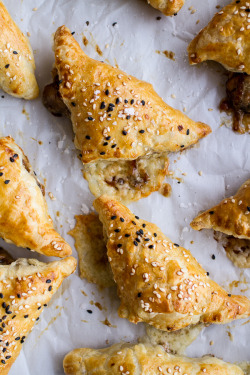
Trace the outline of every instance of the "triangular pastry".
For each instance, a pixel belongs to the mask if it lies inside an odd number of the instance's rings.
[[[90,189],[96,197],[104,193],[114,196],[126,202],[139,199],[159,189],[167,172],[168,163],[167,153],[180,151],[192,145],[211,132],[210,127],[202,123],[193,121],[179,111],[170,107],[157,95],[152,86],[108,65],[90,58],[83,52],[67,27],[61,26],[55,34],[55,68],[54,72],[55,82],[45,88],[43,99],[45,105],[50,109],[54,107],[50,100],[56,98],[55,107],[60,107],[63,102],[71,116],[75,137],[75,145],[81,152],[81,158],[84,165],[84,177],[88,180]]]
[[[190,64],[196,64],[208,60],[216,61],[222,64],[227,70],[235,72],[244,72],[250,75],[250,61],[249,57],[250,51],[250,44],[249,40],[250,36],[249,17],[249,10],[250,8],[248,0],[234,0],[230,4],[221,9],[213,18],[205,28],[201,30],[197,36],[192,41],[188,47],[189,58]]]
[[[233,320],[250,316],[250,301],[244,296],[231,296],[215,282],[210,279],[205,271],[199,264],[189,251],[170,241],[160,230],[156,225],[140,219],[131,212],[127,207],[107,196],[102,196],[94,201],[94,206],[104,227],[104,233],[107,240],[107,251],[108,257],[121,301],[119,316],[135,323],[143,321],[154,326],[159,329],[173,331],[200,322],[207,324],[214,323],[227,323]]]
[[[220,240],[223,240],[225,248],[230,259],[240,267],[250,267],[250,179],[243,184],[235,195],[229,198],[224,199],[222,202],[197,216],[190,224],[192,228],[196,230],[207,229],[213,229],[226,235]],[[215,238],[220,239],[218,236]],[[231,238],[232,235],[235,239]]]
[[[24,154],[22,150],[14,141],[11,137],[0,138],[0,237],[7,242],[11,242],[18,246],[34,250],[45,255],[63,257],[71,254],[72,250],[66,242],[54,229],[52,220],[49,216],[46,201],[44,195],[44,189],[37,179],[33,171],[28,159]]]
[[[34,73],[35,69],[35,63],[33,53],[29,42],[14,21],[1,1],[0,2],[0,27],[1,31],[0,42],[0,60],[1,64],[0,75],[0,88],[9,94],[16,97],[27,99],[33,99],[39,96],[39,90]]]
[[[185,0],[147,0],[149,4],[160,11],[167,16],[176,15],[177,12],[181,9],[185,2]]]
[[[71,256],[60,261],[53,262],[46,264],[34,259],[19,259],[9,265],[0,265],[0,362],[0,371],[1,375],[7,375],[10,369],[17,357],[27,336],[38,319],[43,309],[66,277],[73,273],[76,267],[76,259]]]
[[[226,85],[227,98],[221,102],[220,109],[233,114],[233,130],[237,131],[241,133],[250,132],[250,57],[250,12],[250,4],[248,0],[234,0],[232,3],[226,6],[216,14],[206,27],[195,37],[188,47],[189,59],[190,64],[196,64],[208,60],[213,60],[222,64],[226,69],[235,73],[230,75]]]
[[[153,346],[149,344],[139,344],[135,345],[120,343],[104,349],[92,349],[86,348],[76,349],[66,355],[63,362],[64,370],[66,375],[79,375],[83,374],[94,375],[106,374],[113,375],[121,374],[138,375],[181,374],[196,375],[200,375],[204,373],[211,375],[243,375],[243,371],[237,366],[223,361],[213,356],[204,356],[201,358],[189,358],[182,356],[177,356],[167,353],[162,346]]]

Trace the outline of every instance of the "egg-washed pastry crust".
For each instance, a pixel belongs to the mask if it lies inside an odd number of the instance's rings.
[[[13,243],[17,246],[34,250],[44,255],[51,256],[64,257],[71,254],[72,250],[65,240],[55,231],[52,220],[48,213],[47,204],[44,195],[44,188],[37,179],[28,159],[24,154],[22,150],[14,141],[11,137],[0,138],[0,235],[6,242]]]
[[[9,265],[0,265],[0,315],[1,321],[0,340],[0,371],[1,375],[7,375],[10,369],[17,357],[27,336],[32,329],[36,321],[38,320],[41,313],[61,284],[64,278],[73,273],[76,267],[76,258],[69,257],[62,260],[46,264],[34,259],[19,259]]]
[[[53,71],[54,83],[45,88],[43,101],[47,108],[54,114],[58,115],[62,108],[62,101],[71,115],[75,138],[75,146],[80,150],[81,159],[84,165],[84,176],[88,180],[91,191],[96,197],[102,194],[110,194],[127,203],[141,198],[160,188],[163,179],[167,172],[167,153],[180,151],[192,145],[211,132],[210,127],[202,123],[193,121],[179,111],[168,106],[156,93],[150,84],[137,79],[116,68],[90,58],[82,51],[79,45],[66,27],[62,26],[56,32],[54,41],[55,59],[55,67]],[[49,100],[54,100],[55,110]],[[111,170],[112,176],[106,176]],[[120,182],[124,181],[123,187]]]
[[[0,40],[0,88],[9,94],[16,97],[27,99],[35,99],[39,94],[39,90],[34,73],[35,69],[35,63],[33,53],[29,42],[14,21],[1,1],[0,2],[0,27],[1,31]]]
[[[107,374],[112,375],[122,374],[137,375],[177,374],[200,375],[204,373],[211,375],[244,375],[242,370],[238,366],[225,362],[212,356],[205,356],[201,358],[189,358],[182,356],[175,356],[165,352],[162,346],[153,346],[149,344],[139,344],[135,345],[120,343],[104,349],[90,349],[86,348],[76,349],[66,355],[63,362],[65,375],[80,375],[84,374],[93,375],[103,375]]]
[[[147,0],[149,4],[163,13],[164,15],[169,16],[176,15],[179,10],[181,9],[185,2],[185,0]]]
[[[105,238],[107,238],[107,252],[113,275],[121,302],[119,310],[119,316],[125,318],[134,323],[145,322],[159,329],[167,331],[174,331],[199,322],[207,324],[214,323],[227,323],[235,319],[248,317],[250,313],[250,302],[245,296],[231,296],[216,283],[209,278],[206,273],[189,251],[170,241],[160,230],[156,225],[140,219],[136,216],[126,207],[117,201],[107,196],[102,196],[94,201],[94,206],[104,227]]]

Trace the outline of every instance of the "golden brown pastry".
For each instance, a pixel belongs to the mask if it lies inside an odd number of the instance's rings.
[[[54,114],[59,114],[58,109],[63,103],[70,115],[75,135],[75,145],[81,152],[81,158],[84,165],[84,176],[88,181],[91,192],[97,197],[104,193],[118,198],[127,202],[139,199],[159,189],[167,172],[168,162],[167,153],[180,151],[192,145],[211,132],[210,127],[202,123],[193,121],[179,111],[170,107],[157,95],[152,86],[108,65],[90,58],[84,53],[67,28],[62,25],[55,34],[55,59],[54,84],[47,86],[44,92],[44,103],[50,110],[55,108]]]
[[[204,373],[211,375],[243,375],[243,371],[237,366],[223,361],[211,356],[205,356],[201,358],[189,358],[182,356],[175,356],[165,352],[162,346],[153,346],[149,344],[142,344],[132,345],[120,343],[104,349],[92,349],[84,348],[74,350],[66,355],[63,362],[65,375],[103,375],[107,374],[112,375],[123,375],[127,374],[132,375],[148,375],[171,374],[175,375],[179,374],[188,375],[200,375]]]
[[[53,223],[48,213],[47,205],[44,196],[44,189],[37,179],[33,171],[28,159],[24,154],[22,150],[14,141],[11,137],[0,138],[0,236],[7,242],[13,243],[18,246],[34,250],[45,255],[63,257],[71,254],[72,250],[62,237],[54,230]]]
[[[0,60],[1,64],[0,75],[0,88],[9,94],[16,97],[27,99],[35,99],[39,94],[39,90],[34,73],[35,69],[35,63],[33,53],[29,42],[14,21],[1,1],[0,2],[0,27],[1,31],[0,42]]]
[[[239,267],[250,267],[250,191],[250,179],[243,184],[234,196],[225,199],[216,206],[198,215],[190,224],[192,228],[196,230],[207,229],[213,229],[216,231],[226,234],[228,236],[224,236],[224,240],[226,239],[226,243],[224,242],[224,246],[230,259],[235,262],[236,262]],[[236,260],[238,254],[240,261]],[[231,238],[232,235],[235,239]]]
[[[149,4],[160,11],[167,16],[176,15],[177,12],[181,9],[185,2],[185,0],[147,0]]]
[[[221,110],[233,113],[233,129],[241,133],[250,132],[250,57],[250,6],[248,0],[234,0],[232,3],[226,6],[216,14],[206,27],[195,37],[188,47],[189,59],[190,64],[196,64],[208,60],[213,60],[219,62],[228,70],[235,73],[230,75],[226,85],[227,93],[227,99],[221,103]]]
[[[245,296],[231,296],[216,283],[209,278],[206,273],[189,251],[170,241],[160,230],[156,225],[145,221],[132,214],[130,210],[115,200],[107,196],[102,196],[94,201],[94,206],[104,227],[104,234],[107,239],[107,251],[108,257],[121,301],[119,316],[135,323],[143,321],[161,330],[174,331],[199,322],[207,324],[214,323],[227,323],[233,320],[250,316],[250,302]]]
[[[0,371],[1,375],[7,375],[10,369],[17,357],[28,334],[32,329],[35,323],[39,318],[42,311],[61,284],[64,279],[75,271],[76,265],[76,261],[72,256],[59,261],[53,262],[46,264],[34,259],[19,259],[9,265],[0,265],[0,322],[1,327],[0,332]]]
[[[88,281],[96,284],[102,288],[114,286],[115,284],[113,279],[110,265],[108,261],[106,246],[106,243],[103,236],[103,226],[98,217],[94,212],[87,215],[79,215],[75,216],[76,222],[75,228],[68,233],[75,239],[75,247],[78,253],[80,274],[80,277],[88,280]]]

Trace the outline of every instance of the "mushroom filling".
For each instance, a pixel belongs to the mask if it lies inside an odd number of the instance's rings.
[[[67,107],[64,103],[61,95],[59,91],[59,87],[60,83],[59,78],[57,74],[56,75],[55,73],[53,82],[45,87],[43,93],[42,102],[49,112],[55,116],[60,117],[64,116],[66,117],[70,117],[70,112]]]
[[[244,116],[249,119],[245,121],[246,131],[250,129],[249,117],[245,115],[250,115],[250,76],[246,74],[242,73],[231,73],[226,83],[226,88],[227,98],[221,102],[220,109],[224,111],[229,111],[233,112],[233,130],[240,132],[244,132],[244,129],[242,129],[242,124]]]

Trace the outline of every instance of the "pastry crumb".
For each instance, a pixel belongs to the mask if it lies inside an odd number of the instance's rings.
[[[198,172],[199,176],[202,176],[203,173],[204,172],[200,171]]]
[[[53,192],[48,192],[48,195],[52,201],[55,201],[56,199],[52,193]]]

